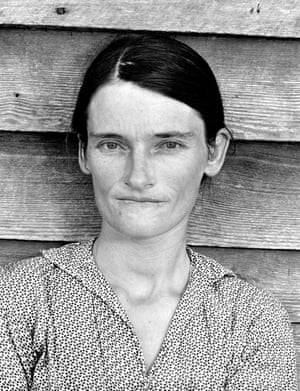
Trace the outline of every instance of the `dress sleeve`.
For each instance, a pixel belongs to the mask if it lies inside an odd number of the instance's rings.
[[[7,322],[7,318],[4,312],[0,310],[0,389],[8,391],[25,391],[29,390],[25,372],[22,364],[21,357],[18,355],[16,347],[14,344],[13,337],[8,327]]]
[[[33,379],[34,370],[43,342],[47,320],[45,316],[40,317],[39,314],[43,314],[41,305],[43,296],[42,294],[41,275],[39,266],[36,261],[26,261],[14,264],[4,265],[0,266],[0,378],[0,390],[11,391],[24,391],[31,390]]]
[[[272,299],[270,305],[259,314],[251,323],[246,336],[235,370],[226,384],[225,391],[246,391],[250,390],[263,391],[297,391],[296,368],[296,357],[292,332],[287,313],[276,299]]]

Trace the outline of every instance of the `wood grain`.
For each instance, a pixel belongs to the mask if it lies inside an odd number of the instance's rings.
[[[298,0],[261,0],[257,2],[249,0],[243,0],[234,2],[230,0],[221,0],[209,2],[202,0],[154,0],[150,1],[140,0],[103,0],[99,1],[91,0],[82,1],[68,0],[62,2],[50,0],[7,0],[0,5],[0,24],[7,25],[48,26],[57,26],[67,28],[127,29],[136,30],[155,30],[200,33],[227,34],[285,37],[300,37],[300,6]]]
[[[299,158],[300,144],[238,142],[235,153],[228,155],[223,171],[202,189],[191,217],[188,234],[190,243],[197,245],[255,248],[300,249],[300,162]],[[0,132],[0,237],[10,239],[69,241],[87,238],[96,235],[100,230],[100,221],[94,203],[92,187],[90,178],[80,173],[77,163],[76,150],[70,147],[66,152],[65,135],[61,134],[23,133]]]
[[[300,144],[252,143],[241,142],[236,144],[236,150],[234,154],[228,156],[223,169],[219,175],[212,179],[210,186],[205,187],[199,197],[190,220],[189,231],[189,242],[194,244],[213,246],[263,248],[299,249],[300,221],[300,172],[299,168]]]
[[[33,257],[40,256],[42,251],[49,248],[56,248],[61,246],[65,244],[65,242],[38,241],[33,241],[11,240],[6,240],[0,239],[0,265],[18,261],[24,259]]]
[[[0,125],[2,130],[17,131],[50,132],[69,132],[71,117],[79,87],[84,72],[94,56],[115,34],[96,32],[55,31],[3,29],[0,33]],[[249,38],[184,36],[178,36],[204,56],[211,65],[219,81],[224,100],[227,124],[231,129],[236,139],[247,140],[300,141],[300,41],[292,40],[266,40]]]

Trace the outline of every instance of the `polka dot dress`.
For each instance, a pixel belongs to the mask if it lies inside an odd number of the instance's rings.
[[[120,390],[137,391],[141,390],[170,391],[174,390],[229,391],[266,390],[291,391],[297,390],[295,370],[295,354],[290,326],[286,312],[274,298],[239,279],[216,262],[188,249],[192,270],[189,282],[172,319],[159,352],[149,371],[145,371],[145,364],[140,344],[124,310],[108,283],[95,264],[92,254],[92,240],[45,251],[41,257],[4,265],[0,269],[1,302],[0,307],[0,390],[9,391],[33,390],[38,391]]]

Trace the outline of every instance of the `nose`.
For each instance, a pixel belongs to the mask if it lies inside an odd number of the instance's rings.
[[[135,190],[141,191],[148,187],[154,186],[154,180],[153,165],[151,161],[151,156],[148,155],[147,152],[142,149],[138,149],[131,152],[128,156],[126,164],[125,181],[126,185],[130,187]]]

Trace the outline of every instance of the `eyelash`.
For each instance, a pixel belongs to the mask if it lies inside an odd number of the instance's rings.
[[[179,149],[183,147],[183,144],[180,143],[176,141],[172,141],[168,140],[168,141],[163,142],[159,145],[165,147],[166,146],[167,147],[163,149],[171,150],[175,150]],[[170,146],[170,144],[174,146],[175,146],[175,148],[171,147],[173,148],[167,148],[168,143]]]
[[[120,143],[113,141],[105,141],[98,144],[98,146],[99,149],[104,149],[106,151],[115,151],[119,149],[124,149]],[[110,144],[115,146],[120,148],[117,148],[109,148],[106,146],[110,145]]]

